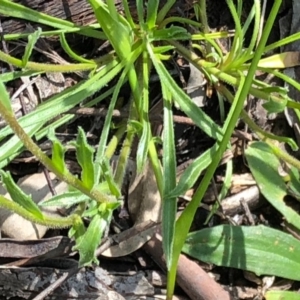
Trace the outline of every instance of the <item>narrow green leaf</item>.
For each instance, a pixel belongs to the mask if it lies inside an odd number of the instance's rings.
[[[144,1],[142,0],[136,0],[136,7],[139,23],[141,27],[144,23]]]
[[[99,213],[94,216],[85,233],[78,244],[72,249],[78,250],[80,257],[79,262],[79,266],[84,266],[91,265],[94,261],[97,265],[99,263],[97,258],[95,256],[95,251],[100,243],[102,235],[105,229],[109,225],[111,218],[112,214],[112,210],[106,208],[106,204],[101,204],[99,209]]]
[[[186,191],[192,187],[201,174],[201,172],[207,168],[210,164],[217,150],[217,144],[214,145],[214,146],[206,151],[200,156],[191,163],[186,169],[180,178],[180,179],[177,185],[174,190],[170,191],[170,193],[166,195],[168,196],[166,197],[179,197],[180,195],[184,195]]]
[[[279,175],[278,171],[280,167],[280,162],[278,158],[274,155],[272,150],[270,146],[263,142],[254,142],[248,148],[245,153],[247,161],[249,165],[251,172],[255,179],[261,192],[271,205],[281,213],[289,223],[300,229],[300,218],[299,214],[290,207],[285,204],[284,198],[287,194],[287,188],[283,178]]]
[[[76,142],[71,144],[75,145],[76,149],[76,154],[77,160],[82,169],[81,172],[81,179],[84,184],[87,188],[91,190],[93,187],[95,183],[94,178],[94,148],[88,144],[85,132],[84,131],[80,126],[78,129],[78,133]]]
[[[159,24],[163,21],[165,17],[168,13],[174,4],[175,4],[176,0],[167,0],[163,7],[160,9],[157,17],[157,23]]]
[[[187,239],[183,248],[183,252],[199,260],[215,264],[219,266],[231,267],[254,272],[258,275],[272,275],[295,280],[300,280],[300,262],[299,257],[300,245],[300,241],[288,234],[282,232],[262,225],[249,227],[241,226],[223,225],[205,229],[189,234]]]
[[[13,112],[10,99],[9,96],[9,95],[5,87],[5,86],[1,80],[0,81],[0,90],[1,100],[5,106],[5,107],[9,112],[13,113]]]
[[[142,135],[139,142],[137,152],[136,158],[137,164],[137,171],[140,172],[142,171],[146,163],[150,139],[151,133],[150,124],[145,120],[142,122],[144,123],[143,128]]]
[[[172,107],[172,96],[167,87],[162,82],[162,90],[164,105],[164,123],[163,146],[163,164],[164,184],[162,210],[162,224],[163,246],[165,256],[168,270],[169,270],[172,264],[173,256],[173,246],[174,242],[175,226],[177,207],[177,201],[176,197],[169,197],[165,196],[176,187],[176,159],[175,146],[174,129]]]
[[[28,41],[26,45],[24,53],[22,57],[22,59],[23,67],[25,68],[30,57],[32,53],[32,51],[36,43],[40,36],[42,31],[41,28],[37,28],[39,29],[34,32],[34,33],[28,35]]]
[[[300,177],[299,170],[294,167],[292,167],[289,173],[290,179],[290,180],[287,184],[288,192],[292,194],[296,199],[300,201]]]
[[[216,139],[221,142],[223,133],[221,128],[191,100],[189,96],[178,86],[165,67],[161,61],[155,55],[151,46],[147,44],[147,48],[153,63],[161,81],[166,85],[172,94],[173,99],[177,102],[181,110],[185,112],[187,116],[191,118],[196,125],[204,131],[207,135]]]
[[[117,198],[120,198],[122,194],[118,186],[114,180],[114,177],[112,172],[112,168],[109,163],[108,159],[104,158],[102,164],[102,169],[104,178],[109,187],[109,189],[112,195],[113,195]]]
[[[159,2],[159,0],[149,0],[147,4],[147,15],[146,20],[148,27],[148,28],[152,29],[156,24],[157,13]]]
[[[80,242],[74,246],[73,250],[78,250],[80,258],[79,261],[79,267],[91,265],[93,262],[97,264],[99,264],[98,260],[95,256],[95,251],[100,242],[102,233],[100,230],[102,219],[100,215],[96,214],[93,218],[86,231],[80,240]]]
[[[50,139],[52,143],[52,161],[55,166],[60,173],[64,174],[67,172],[68,172],[65,162],[64,158],[66,150],[66,149],[56,137],[54,131],[52,130],[49,131],[48,138]]]
[[[132,30],[129,23],[119,14],[112,14],[110,9],[109,11],[106,4],[103,1],[99,0],[88,0],[92,7],[96,16],[97,20],[101,26],[102,29],[105,34],[115,50],[117,54],[120,58],[126,58],[131,52],[131,44],[133,43]]]
[[[38,220],[42,220],[44,219],[43,214],[37,205],[32,199],[30,195],[25,194],[14,181],[11,176],[9,172],[5,172],[1,169],[0,172],[3,184],[4,184],[6,189],[10,195],[12,200],[17,203],[29,212]]]
[[[143,57],[143,69],[142,74],[143,72],[142,85],[142,93],[143,97],[142,97],[140,105],[141,109],[139,113],[141,122],[143,126],[142,131],[142,135],[139,142],[136,156],[137,160],[137,171],[140,172],[142,171],[146,163],[150,139],[151,137],[151,129],[149,119],[149,72],[150,74],[149,65],[149,59],[148,54],[145,50],[142,55]]]
[[[119,92],[126,79],[127,73],[134,63],[134,62],[140,54],[142,49],[143,48],[139,47],[127,57],[122,60],[121,64],[126,66],[118,80],[118,81],[114,89],[113,94],[107,113],[103,127],[95,159],[95,182],[97,183],[99,182],[101,167],[102,160],[105,155],[106,145],[107,147],[107,141],[111,124],[111,121],[116,102],[118,98]]]
[[[74,238],[77,246],[78,243],[79,244],[83,237],[86,232],[86,228],[85,227],[83,221],[80,216],[77,216],[74,221],[73,225],[70,229],[68,233],[68,237],[70,238]]]
[[[65,34],[63,32],[59,35],[60,37],[60,43],[65,52],[73,59],[80,62],[85,63],[93,63],[93,61],[86,59],[80,55],[76,54],[70,47],[65,37]]]
[[[28,21],[42,24],[47,25],[53,28],[70,29],[77,29],[77,32],[84,35],[96,38],[103,38],[103,35],[96,30],[91,28],[87,28],[83,29],[71,22],[42,13],[38,12],[38,11],[25,6],[18,3],[14,3],[13,1],[7,0],[1,0],[0,13],[1,14],[16,18],[28,20]]]
[[[158,46],[153,49],[154,53],[156,54],[160,54],[170,51],[174,50],[174,46],[168,45],[164,46]]]
[[[77,204],[88,201],[90,198],[88,197],[84,194],[78,191],[71,191],[73,192],[69,192],[62,194],[53,196],[53,197],[49,199],[39,203],[38,205],[43,207],[58,206],[64,207],[68,208],[76,204]]]
[[[150,40],[153,41],[157,41],[174,39],[181,40],[189,40],[191,39],[191,35],[189,34],[185,28],[177,26],[171,26],[170,28],[166,28],[157,30],[153,30]]]
[[[4,82],[3,83],[12,81],[21,77],[22,76],[30,76],[34,77],[38,75],[43,72],[38,72],[30,70],[23,71],[23,70],[21,71],[5,72],[4,74],[0,74],[0,81]]]
[[[64,91],[52,97],[37,107],[36,110],[18,119],[19,123],[30,137],[34,135],[46,122],[60,114],[65,112],[73,107],[94,93],[107,83],[118,74],[123,67],[123,65],[115,61],[114,61],[102,69],[90,79],[67,89]],[[22,146],[22,144],[17,136],[13,135],[8,141],[1,145],[0,152],[0,168],[6,166],[10,160],[14,158],[18,153]],[[7,126],[0,130],[0,141],[12,133],[11,127]]]

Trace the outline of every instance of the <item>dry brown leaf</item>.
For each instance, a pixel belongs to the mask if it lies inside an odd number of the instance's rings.
[[[119,244],[112,246],[111,245],[108,249],[100,254],[107,257],[116,257],[125,256],[132,253],[143,246],[146,242],[150,240],[154,233],[156,232],[158,225],[151,221],[141,223],[137,224],[133,227],[118,234],[113,237],[113,240]]]
[[[114,257],[127,255],[141,248],[146,242],[150,240],[153,235],[156,231],[156,226],[152,226],[148,228],[148,224],[160,222],[161,216],[161,198],[157,186],[154,173],[150,164],[148,162],[142,174],[137,174],[132,181],[129,189],[128,202],[128,207],[130,215],[135,223],[135,225],[130,230],[121,234],[127,234],[131,232],[136,232],[136,234],[131,234],[128,238],[121,241],[117,241],[118,245],[111,246],[102,254],[106,256],[110,256]]]

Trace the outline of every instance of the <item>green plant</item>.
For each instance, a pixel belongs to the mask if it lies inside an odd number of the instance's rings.
[[[71,228],[70,235],[75,237],[76,247],[81,255],[80,264],[87,264],[94,260],[94,250],[99,242],[104,228],[109,222],[112,212],[119,204],[120,191],[134,136],[139,137],[136,160],[138,172],[142,170],[148,157],[151,162],[163,202],[162,226],[163,230],[163,244],[168,270],[168,299],[172,298],[175,280],[177,262],[190,228],[195,213],[224,152],[229,146],[229,139],[240,116],[264,143],[268,144],[273,153],[300,170],[300,163],[274,145],[272,141],[277,140],[288,143],[294,150],[298,147],[292,139],[273,135],[264,131],[255,124],[243,109],[245,99],[248,94],[266,100],[265,108],[270,112],[282,111],[287,106],[298,110],[300,105],[289,98],[285,89],[271,86],[255,78],[256,70],[272,73],[299,89],[298,83],[280,73],[277,69],[291,66],[286,58],[292,53],[282,53],[260,59],[270,51],[300,38],[299,33],[267,46],[266,42],[282,1],[276,0],[259,39],[260,1],[256,0],[245,24],[241,25],[242,1],[237,1],[236,7],[231,0],[226,0],[235,23],[235,34],[230,52],[224,56],[215,39],[229,35],[225,33],[209,33],[205,8],[205,0],[200,0],[195,5],[196,14],[200,19],[200,23],[186,18],[167,16],[175,1],[169,0],[160,9],[158,0],[149,0],[145,14],[143,1],[136,1],[137,20],[132,17],[127,1],[123,0],[124,16],[117,12],[114,1],[89,0],[99,24],[92,26],[79,27],[70,22],[47,16],[7,0],[3,0],[0,9],[0,13],[31,20],[54,27],[53,31],[35,33],[30,35],[4,35],[5,40],[28,38],[28,44],[21,60],[0,51],[0,60],[14,65],[24,70],[0,75],[1,81],[9,81],[25,74],[34,74],[47,71],[66,72],[81,70],[90,70],[89,79],[72,87],[38,107],[36,112],[21,118],[18,122],[14,119],[9,100],[2,84],[0,111],[9,126],[0,131],[0,141],[14,131],[20,139],[12,137],[1,148],[0,163],[2,167],[20,152],[22,143],[59,177],[70,185],[70,191],[66,196],[52,199],[47,204],[73,205],[78,204],[77,210],[67,219]],[[64,164],[64,148],[54,137],[52,132],[49,136],[53,143],[52,160],[45,156],[29,137],[35,136],[38,140],[48,133],[50,127],[54,129],[72,118],[68,115],[49,125],[43,126],[51,119],[60,113],[65,112],[99,90],[118,75],[118,81],[109,91],[85,104],[91,106],[112,95],[98,147],[94,156],[86,141],[84,132],[80,129],[75,145],[82,172],[80,180],[68,173]],[[219,96],[232,103],[230,111],[222,128],[200,109],[191,100],[175,82],[164,65],[164,61],[170,59],[172,50],[178,52],[205,74],[207,80],[216,90]],[[216,140],[215,145],[203,154],[186,170],[177,185],[175,174],[176,164],[172,107],[174,103],[208,135]],[[112,114],[122,85],[128,80],[132,93],[129,118],[116,135],[118,142],[125,135],[114,178],[109,171],[108,160],[115,152],[115,144],[108,142]],[[150,72],[153,66],[160,78],[164,107],[163,160],[159,161],[149,121],[149,84]],[[63,48],[71,59],[80,63],[62,66],[31,62],[30,57],[36,41],[41,36],[58,35]],[[110,54],[93,60],[84,59],[72,51],[64,36],[72,32],[109,41],[115,50]],[[206,167],[206,172],[192,200],[180,217],[176,221],[177,197],[193,185]],[[5,199],[0,198],[0,204],[38,222],[43,222],[38,207],[13,205],[9,207]],[[245,35],[251,22],[255,24],[248,48],[243,45]],[[17,189],[6,174],[2,173],[3,180],[12,193]],[[180,41],[193,41],[192,48],[199,49],[203,56],[198,56],[193,50],[182,45]],[[173,23],[193,26],[200,31],[192,35],[183,27]],[[81,219],[85,216],[91,217],[90,225],[86,230]],[[231,166],[227,164],[227,180],[231,178]],[[236,91],[235,97],[225,84],[230,84]],[[59,226],[63,220],[56,220],[49,226]],[[17,195],[22,199],[20,204],[25,203],[24,195]],[[92,179],[85,174],[93,174]],[[199,43],[204,42],[204,49]],[[96,31],[100,27],[102,32]],[[226,192],[226,185],[222,193]]]

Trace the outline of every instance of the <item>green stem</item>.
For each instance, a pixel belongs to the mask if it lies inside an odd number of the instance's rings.
[[[124,177],[126,172],[127,163],[131,150],[135,132],[131,125],[129,124],[128,123],[127,130],[127,134],[125,139],[123,143],[122,149],[120,153],[117,165],[115,176],[115,181],[117,185],[121,188],[123,184]]]
[[[91,198],[99,202],[110,202],[109,197],[102,193],[98,191],[91,191],[83,185],[83,183],[69,172],[62,174],[57,168],[50,158],[46,155],[43,152],[26,133],[22,127],[18,123],[14,115],[8,111],[4,105],[2,100],[0,98],[0,112],[3,118],[23,143],[26,148],[41,162],[52,172],[61,180],[69,184],[79,190],[83,193],[87,195]]]
[[[119,124],[120,128],[117,131],[113,136],[108,144],[106,149],[105,152],[105,156],[109,159],[111,159],[115,152],[117,147],[119,144],[124,135],[126,128],[126,123],[122,122],[123,123]]]
[[[153,140],[153,138],[151,138],[149,142],[149,148],[148,150],[149,156],[154,174],[156,179],[158,189],[162,198],[163,195],[163,177],[161,165],[160,160],[159,160],[155,144]]]
[[[90,62],[92,63],[83,63],[75,64],[61,65],[47,64],[32,62],[27,62],[26,66],[24,66],[22,60],[16,58],[9,55],[5,53],[0,50],[0,60],[9,64],[11,64],[17,67],[21,68],[32,69],[30,70],[49,72],[70,72],[88,70],[92,70],[96,68],[97,64]]]
[[[278,147],[274,145],[271,141],[267,140],[265,141],[272,149],[274,154],[279,158],[291,165],[298,169],[300,172],[300,161],[290,155],[286,152],[282,150]]]
[[[74,221],[75,215],[72,215],[64,218],[58,217],[53,217],[45,215],[43,215],[43,219],[39,219],[37,218],[32,214],[24,208],[18,204],[0,195],[0,207],[2,207],[16,213],[29,221],[42,225],[53,228],[64,228],[72,226]]]
[[[241,115],[242,118],[245,123],[249,126],[252,131],[256,133],[259,139],[264,140],[269,139],[276,140],[280,142],[287,143],[291,146],[293,150],[297,150],[298,147],[296,143],[295,143],[293,139],[285,137],[275,135],[269,132],[267,132],[260,128],[249,116],[245,110],[242,110]],[[230,103],[233,103],[234,98],[233,96],[226,87],[222,85],[218,87],[218,89],[226,98]]]
[[[199,12],[198,10],[200,22],[202,26],[202,29],[203,33],[209,33],[210,29],[209,28],[207,16],[207,13],[206,0],[198,0],[199,6]],[[196,6],[195,9],[196,11]]]
[[[202,27],[202,30],[204,34],[206,34],[210,31],[208,23],[207,14],[206,0],[198,0],[199,6],[199,16]],[[212,53],[212,47],[210,43],[208,42],[205,43],[206,52],[206,56],[211,53]],[[196,5],[195,8],[195,12],[197,8],[197,6]]]
[[[157,17],[157,24],[159,24],[163,21],[170,10],[174,4],[175,4],[176,0],[168,0],[166,4],[160,9]]]
[[[233,86],[237,88],[240,83],[240,79],[226,73],[215,67],[211,67],[211,63],[199,58],[195,53],[181,45],[181,44],[175,41],[169,41],[169,43],[176,47],[176,50],[186,58],[190,62],[191,62],[201,71],[205,70],[209,74],[213,75],[220,80]],[[276,95],[265,92],[253,87],[250,87],[249,93],[255,97],[265,100],[270,100],[277,102],[283,101],[284,100],[277,96]],[[300,103],[295,102],[291,100],[287,100],[287,107],[291,108],[300,109]]]

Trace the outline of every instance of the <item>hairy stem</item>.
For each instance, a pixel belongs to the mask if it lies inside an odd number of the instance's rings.
[[[67,217],[61,218],[63,217],[53,217],[45,215],[43,215],[43,219],[38,218],[24,208],[18,204],[0,195],[0,206],[13,212],[16,213],[29,221],[42,225],[52,228],[64,228],[72,226],[74,222],[74,219],[75,215],[72,215]]]
[[[22,127],[21,127],[13,114],[7,110],[3,103],[3,102],[0,98],[0,112],[3,118],[23,143],[26,148],[42,163],[61,180],[69,184],[79,190],[83,193],[94,199],[99,202],[109,202],[110,200],[106,195],[97,191],[91,191],[82,184],[84,183],[68,172],[62,174],[57,168],[50,158],[46,155],[43,152],[26,133]]]

